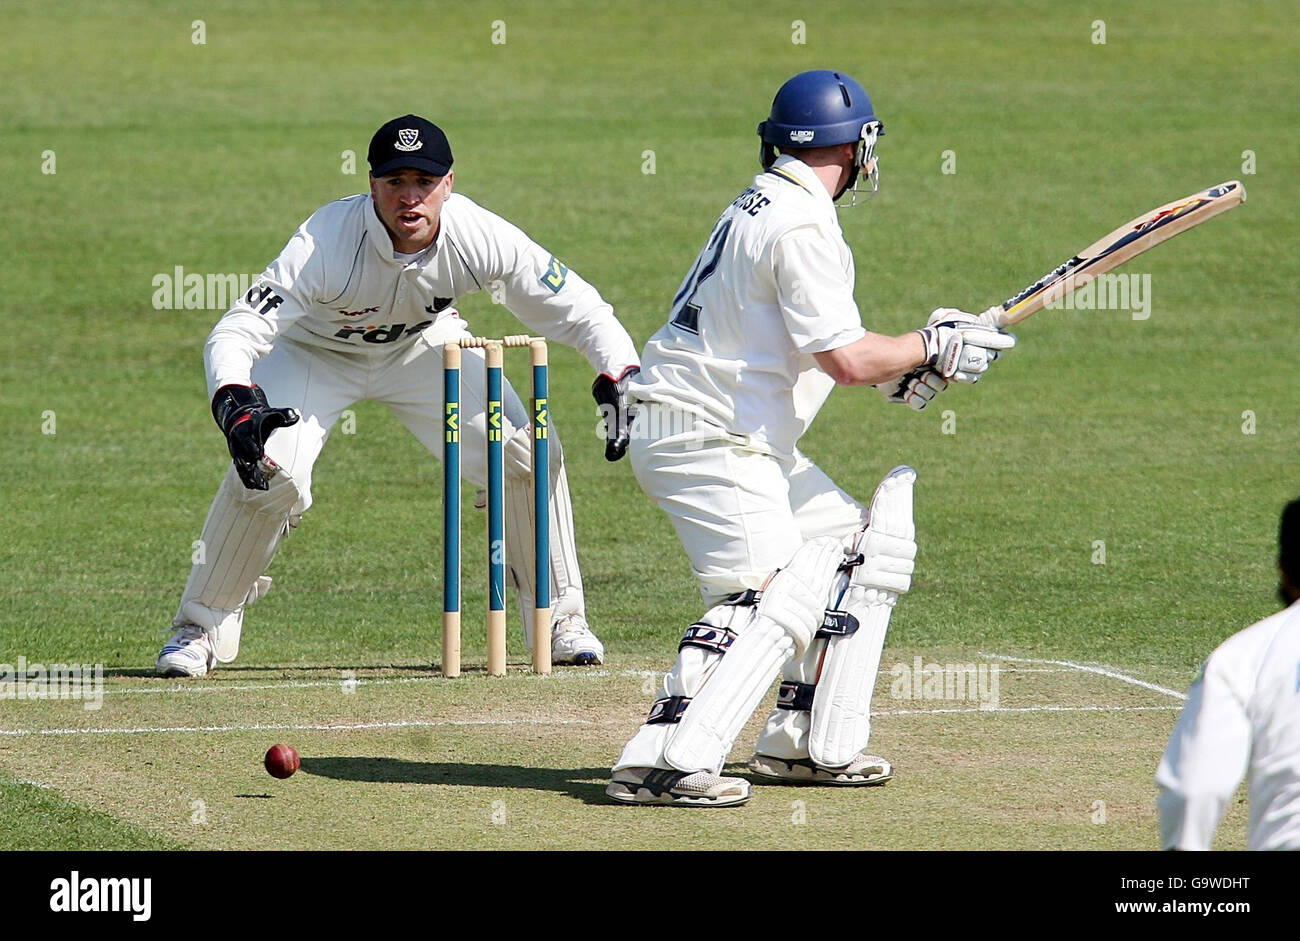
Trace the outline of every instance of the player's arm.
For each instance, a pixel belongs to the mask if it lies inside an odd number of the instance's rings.
[[[299,417],[293,408],[273,408],[262,390],[251,381],[253,362],[270,351],[273,342],[286,326],[308,312],[313,280],[320,270],[319,256],[304,225],[277,258],[212,329],[204,348],[205,367],[213,417],[225,437],[236,470],[247,489],[267,490],[268,480],[260,464],[266,440],[275,429],[297,423]]]
[[[1236,688],[1226,658],[1215,654],[1207,662],[1201,676],[1192,684],[1184,707],[1176,723],[1155,777],[1159,790],[1157,801],[1161,845],[1164,849],[1209,850],[1219,822],[1247,768],[1251,744],[1251,727],[1247,711],[1247,693]]]
[[[925,359],[925,345],[918,331],[899,336],[890,336],[868,332],[864,336],[846,346],[813,354],[819,366],[838,383],[844,385],[874,385],[897,378],[919,366]]]
[[[816,355],[819,365],[841,385],[880,385],[906,378],[920,369],[931,370],[943,379],[972,383],[977,382],[1002,352],[1015,346],[1014,336],[978,323],[978,317],[953,308],[940,308],[932,313],[925,327],[905,335],[893,337],[869,333],[853,344]]]
[[[785,325],[800,352],[812,353],[820,368],[841,385],[901,385],[897,402],[911,388],[930,393],[918,407],[947,385],[947,378],[974,382],[997,356],[996,351],[1014,345],[1014,338],[978,324],[973,316],[949,309],[941,309],[955,318],[932,319],[920,330],[897,337],[864,331],[853,296],[852,278],[837,238],[811,225],[789,231],[774,243],[772,255],[772,273]],[[920,369],[932,369],[938,376],[929,380]]]
[[[574,348],[584,356],[597,374],[591,391],[606,420],[606,459],[613,461],[622,457],[630,439],[630,408],[627,398],[628,381],[639,372],[640,362],[636,347],[612,308],[590,284],[527,236],[522,230],[481,207],[476,207],[477,225],[470,230],[483,242],[479,247],[486,261],[487,279],[503,285],[503,304],[532,332]]]
[[[204,357],[209,397],[225,385],[251,385],[252,364],[269,352],[276,338],[287,326],[308,313],[323,266],[313,238],[308,233],[308,221],[291,239],[280,254],[252,284],[249,289],[215,325],[205,344]]]

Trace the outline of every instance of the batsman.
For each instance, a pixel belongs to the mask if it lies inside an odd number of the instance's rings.
[[[303,223],[276,259],[213,329],[203,351],[213,417],[226,438],[232,461],[203,525],[203,557],[196,558],[155,671],[162,676],[197,677],[237,657],[246,607],[270,587],[267,571],[279,546],[312,504],[312,468],[342,412],[360,399],[382,402],[433,454],[442,457],[444,408],[441,378],[443,343],[471,335],[455,300],[488,289],[533,332],[578,349],[598,374],[592,390],[598,403],[618,405],[638,359],[631,339],[599,292],[515,226],[454,190],[453,154],[443,130],[412,113],[385,123],[369,142],[370,192],[329,202]],[[503,393],[505,560],[516,587],[527,645],[549,642],[555,664],[600,664],[605,649],[587,624],[563,454],[553,428],[550,440],[552,636],[533,639],[529,613],[535,596],[532,529],[530,416],[508,382]],[[468,350],[461,404],[463,476],[483,487],[486,398],[482,350]],[[616,421],[607,429],[606,458],[615,461],[625,452],[627,429]],[[384,462],[379,458],[357,488],[382,490],[386,485]]]
[[[922,409],[952,381],[975,383],[1016,340],[959,309],[941,307],[916,331],[893,337],[865,330],[854,296],[855,267],[836,215],[837,200],[855,204],[860,176],[877,190],[876,142],[885,132],[862,85],[845,73],[820,70],[798,74],[781,86],[759,131],[761,171],[722,213],[674,299],[668,321],[649,341],[627,390],[636,410],[629,455],[638,483],[670,517],[696,575],[708,611],[687,630],[647,719],[621,752],[606,794],[623,803],[727,807],[750,799],[749,781],[720,775],[736,737],[779,674],[783,680],[749,768],[772,783],[850,786],[883,784],[894,775],[890,761],[868,752],[871,696],[893,607],[910,586],[917,548],[912,513],[914,469],[903,465],[887,473],[866,509],[799,450],[798,443],[835,385],[874,385],[888,401]],[[855,449],[870,443],[866,434],[842,439]]]

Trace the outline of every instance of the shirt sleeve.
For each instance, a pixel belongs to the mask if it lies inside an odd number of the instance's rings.
[[[773,267],[781,313],[792,341],[800,353],[811,354],[840,348],[861,338],[866,332],[853,296],[852,274],[843,261],[837,245],[817,228],[805,227],[790,232],[778,239],[773,248]]]
[[[1189,690],[1187,701],[1177,721],[1155,777],[1159,790],[1157,805],[1162,849],[1209,850],[1216,830],[1226,808],[1247,770],[1251,744],[1251,727],[1248,711],[1249,692],[1238,688],[1226,657],[1217,650]]]
[[[251,373],[254,362],[269,352],[276,337],[289,325],[309,311],[323,272],[321,252],[304,224],[294,235],[279,255],[253,283],[248,290],[218,322],[207,339],[204,352],[209,398],[222,386],[233,384],[247,385],[251,383]]]
[[[612,308],[590,284],[527,236],[522,230],[487,210],[477,207],[487,245],[482,246],[489,261],[488,281],[497,281],[501,286],[503,303],[530,331],[574,348],[585,357],[595,371],[617,378],[630,366],[639,365],[637,349]]]

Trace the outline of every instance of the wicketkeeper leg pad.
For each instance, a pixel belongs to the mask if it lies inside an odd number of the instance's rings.
[[[536,597],[534,557],[535,547],[533,532],[535,513],[532,491],[531,460],[531,425],[517,429],[503,445],[504,479],[503,483],[506,562],[515,587],[527,649],[532,650],[532,613]],[[554,613],[574,613],[585,616],[582,582],[577,557],[573,512],[562,450],[557,431],[552,423],[550,431],[550,506],[551,596]]]
[[[297,525],[301,498],[293,479],[281,468],[270,477],[267,491],[245,489],[232,465],[226,473],[205,522],[196,556],[173,626],[178,629],[185,624],[194,624],[212,634],[218,662],[231,663],[238,654],[244,606],[260,598],[269,588],[271,581],[265,574],[284,535]]]

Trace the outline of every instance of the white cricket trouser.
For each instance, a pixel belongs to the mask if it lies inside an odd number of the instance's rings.
[[[300,412],[299,423],[272,432],[264,451],[284,472],[271,480],[271,492],[245,491],[230,472],[204,524],[205,558],[193,567],[180,606],[193,601],[212,609],[210,618],[232,624],[236,649],[245,596],[258,597],[258,581],[271,561],[280,538],[311,505],[312,468],[342,411],[361,400],[381,401],[440,460],[443,449],[442,347],[421,337],[388,356],[358,357],[308,346],[283,338],[253,367],[253,380],[264,390],[272,407],[292,406]],[[508,381],[503,388],[505,551],[510,573],[517,588],[527,638],[531,641],[531,610],[535,596],[532,528],[531,455],[523,443],[532,417]],[[552,599],[555,612],[584,614],[581,577],[577,561],[572,512],[558,433],[551,425],[551,511]],[[465,349],[461,358],[461,477],[477,486],[486,486],[486,397],[483,349]],[[288,479],[296,492],[273,496]],[[195,619],[178,614],[177,625]]]
[[[694,430],[655,439],[638,435],[634,424],[628,455],[640,487],[668,514],[693,567],[704,601],[709,607],[731,594],[760,586],[773,570],[784,565],[803,542],[823,534],[846,538],[863,525],[865,509],[801,452],[783,456],[760,449],[717,428],[716,434]]]

